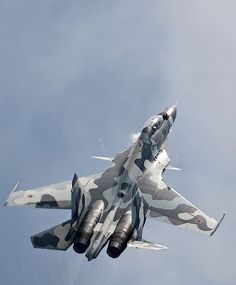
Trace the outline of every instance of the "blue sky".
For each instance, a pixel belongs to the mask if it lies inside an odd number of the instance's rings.
[[[118,260],[110,259],[104,251],[95,261],[88,263],[84,256],[79,256],[71,250],[65,253],[49,251],[33,250],[29,236],[63,221],[70,216],[70,212],[22,208],[7,208],[0,206],[1,245],[0,250],[0,275],[2,284],[110,284],[225,284],[230,285],[235,283],[235,198],[235,163],[236,159],[235,98],[236,2],[231,0],[221,1],[214,0],[146,1],[123,0],[117,1],[67,1],[1,0],[0,5],[0,160],[0,202],[2,206],[16,181],[21,180],[21,188],[31,188],[72,178],[75,171],[81,176],[104,169],[108,163],[91,160],[90,155],[114,155],[128,145],[131,133],[139,131],[147,118],[179,100],[177,119],[169,138],[167,150],[172,160],[172,164],[182,168],[183,172],[173,172],[165,174],[165,180],[179,192],[208,214],[218,219],[224,210],[227,214],[223,224],[212,238],[152,221],[147,222],[144,238],[169,246],[170,251],[159,253],[148,251],[126,250]],[[106,151],[101,147],[100,138],[104,143]]]

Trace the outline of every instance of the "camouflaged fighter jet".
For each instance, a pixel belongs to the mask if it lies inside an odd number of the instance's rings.
[[[88,260],[95,259],[107,243],[107,252],[110,257],[117,258],[128,246],[138,248],[159,250],[166,249],[166,247],[144,240],[142,236],[146,218],[153,218],[159,221],[211,235],[215,232],[223,218],[224,214],[218,224],[215,219],[209,217],[166,184],[162,179],[162,173],[169,168],[169,159],[165,149],[166,140],[171,127],[176,117],[176,106],[173,106],[153,117],[148,120],[134,144],[123,152],[118,154],[115,158],[96,157],[98,158],[112,161],[112,165],[101,173],[85,177],[79,177],[75,174],[73,180],[25,191],[18,191],[19,182],[15,187],[6,202],[6,206],[17,206],[26,205],[41,208],[64,209],[71,209],[71,219],[31,237],[32,244],[36,248],[59,250],[67,250],[73,243],[73,249],[78,253],[86,253]]]

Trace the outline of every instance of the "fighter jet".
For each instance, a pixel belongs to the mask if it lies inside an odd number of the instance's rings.
[[[138,137],[131,146],[113,158],[95,157],[100,159],[111,160],[111,165],[104,172],[84,177],[78,177],[76,173],[72,180],[34,189],[22,191],[18,190],[19,182],[15,187],[6,202],[5,206],[32,206],[37,208],[66,209],[71,209],[71,219],[31,237],[32,244],[36,248],[58,250],[66,250],[73,245],[74,251],[80,254],[84,253],[89,261],[96,258],[107,244],[107,254],[113,258],[117,258],[128,247],[159,250],[167,249],[166,247],[152,242],[146,241],[143,237],[143,229],[147,218],[152,218],[159,221],[210,235],[214,233],[223,219],[225,214],[223,214],[219,222],[209,217],[164,182],[162,175],[167,168],[172,169],[169,165],[170,160],[165,149],[167,137],[176,118],[177,110],[175,105],[152,117],[147,121]]]

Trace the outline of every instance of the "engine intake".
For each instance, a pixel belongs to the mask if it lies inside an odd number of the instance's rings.
[[[104,203],[102,200],[98,200],[91,204],[91,205],[86,213],[78,230],[75,239],[74,243],[73,248],[77,253],[84,253],[88,247],[95,227],[99,221],[102,215],[104,208]]]
[[[107,253],[110,257],[115,258],[119,257],[122,252],[126,249],[128,240],[129,240],[133,232],[132,220],[132,216],[130,212],[123,215],[117,225],[115,230],[110,239],[108,244]]]

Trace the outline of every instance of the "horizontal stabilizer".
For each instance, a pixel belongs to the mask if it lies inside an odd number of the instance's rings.
[[[73,231],[71,231],[73,220],[68,220],[68,221],[42,232],[35,235],[31,236],[31,241],[35,249],[36,248],[46,249],[57,250],[66,250],[70,247],[73,242],[74,238],[74,235],[69,234]]]
[[[168,249],[167,247],[160,245],[156,243],[149,242],[144,240],[136,240],[134,241],[133,241],[129,243],[128,244],[129,247],[141,248],[142,249],[159,250],[164,250]]]

